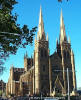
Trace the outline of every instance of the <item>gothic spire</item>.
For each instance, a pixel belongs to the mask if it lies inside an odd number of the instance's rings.
[[[63,41],[67,41],[65,30],[64,20],[63,19],[62,10],[61,8],[61,12],[60,21],[60,45]]]
[[[70,37],[68,37],[68,42],[70,45],[71,42]]]
[[[35,43],[37,41],[36,34],[35,36]]]
[[[46,38],[47,42],[49,40],[48,36],[48,32],[47,34]]]
[[[40,9],[39,20],[38,33],[38,39],[45,39],[45,37],[44,26],[42,14],[42,10],[40,6]]]
[[[75,55],[74,54],[72,48],[71,51],[71,56]]]
[[[26,53],[25,57],[27,58],[28,57],[27,50]]]
[[[27,58],[27,50],[25,55],[24,53],[24,59]]]
[[[58,39],[56,37],[56,46],[58,46]]]

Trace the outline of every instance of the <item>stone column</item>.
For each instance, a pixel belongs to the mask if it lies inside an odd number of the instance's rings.
[[[63,73],[64,86],[64,91],[65,89],[64,94],[66,94],[66,84],[65,71],[64,60],[63,47],[61,45],[61,51],[62,61]]]
[[[76,77],[75,72],[75,68],[74,55],[72,49],[71,52],[71,61],[72,67],[73,79],[73,89],[76,90]]]
[[[50,89],[50,94],[51,96],[52,88],[52,76],[51,65],[50,56],[49,59],[49,77]]]

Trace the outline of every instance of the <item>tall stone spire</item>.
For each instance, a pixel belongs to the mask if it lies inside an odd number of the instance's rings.
[[[45,37],[44,26],[42,14],[42,10],[40,6],[40,9],[39,20],[38,33],[38,39],[45,39]]]
[[[61,12],[60,21],[60,43],[61,45],[63,41],[67,41],[65,30],[64,20],[63,19],[62,10],[61,8]]]

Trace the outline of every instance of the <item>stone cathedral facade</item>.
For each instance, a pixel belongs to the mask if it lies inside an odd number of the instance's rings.
[[[69,71],[69,85],[70,93],[72,93],[72,91],[76,91],[76,82],[75,67],[75,63],[73,50],[71,48],[70,37],[67,41],[67,37],[65,31],[65,27],[62,12],[61,10],[60,23],[60,31],[59,42],[57,39],[56,44],[56,51],[51,55],[50,56],[49,49],[49,43],[48,34],[46,37],[44,29],[44,25],[43,21],[41,7],[40,9],[39,24],[38,28],[37,39],[35,36],[35,43],[34,56],[30,58],[28,58],[27,53],[24,55],[24,68],[16,68],[12,66],[10,70],[10,76],[7,84],[6,85],[6,93],[7,95],[11,94],[18,95],[24,95],[29,94],[31,95],[36,94],[38,95],[42,93],[44,95],[51,95],[53,92],[63,94],[61,95],[66,95],[68,91],[67,73],[67,67]]]

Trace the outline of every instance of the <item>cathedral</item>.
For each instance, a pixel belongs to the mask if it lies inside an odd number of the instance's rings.
[[[76,91],[76,82],[75,65],[74,54],[72,49],[71,46],[70,37],[67,41],[67,37],[66,35],[64,22],[62,13],[62,9],[61,11],[60,22],[60,31],[59,40],[56,41],[56,51],[51,55],[50,56],[49,49],[49,42],[48,33],[47,36],[45,35],[43,19],[42,15],[42,11],[40,7],[39,22],[37,37],[35,37],[35,43],[34,52],[34,56],[30,58],[28,57],[27,52],[24,56],[24,68],[15,68],[13,65],[10,70],[10,75],[8,81],[8,82],[6,85],[6,92],[7,96],[10,95],[14,95],[18,96],[18,95],[22,96],[27,95],[27,94],[32,95],[36,94],[37,95],[41,94],[47,96],[47,95],[51,96],[53,93],[58,94],[58,93],[62,95],[66,95],[68,91],[67,71],[67,68],[69,73],[68,79],[69,77],[69,89],[71,94],[74,91]]]

